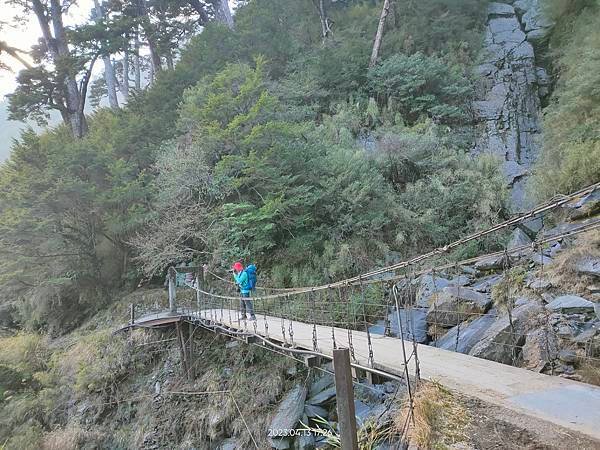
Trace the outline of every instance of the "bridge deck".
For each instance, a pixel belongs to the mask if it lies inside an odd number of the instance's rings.
[[[577,431],[599,441],[600,449],[600,387],[530,371],[463,354],[419,344],[418,353],[422,378],[436,380],[446,387],[500,406]],[[371,335],[375,367],[388,373],[402,375],[404,370],[401,344],[397,338]],[[194,314],[237,330],[255,331],[251,321],[239,323],[236,319],[239,312],[217,309],[203,311]],[[284,342],[289,340],[288,328],[290,321],[285,320],[285,338],[282,331],[282,318],[260,316],[256,323],[256,333]],[[297,347],[313,350],[313,324],[293,321],[294,343]],[[353,330],[352,337],[355,356],[359,364],[368,366],[368,352],[367,333]],[[318,350],[325,355],[333,355],[332,328],[325,326],[317,326]],[[349,347],[347,329],[334,328],[337,346]],[[410,373],[414,375],[414,358],[409,363]],[[412,348],[412,342],[406,342],[408,353]]]

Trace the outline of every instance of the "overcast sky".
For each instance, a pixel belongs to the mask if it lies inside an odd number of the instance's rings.
[[[17,26],[16,28],[5,26],[0,32],[0,40],[5,41],[12,46],[26,50],[36,43],[41,34],[38,22],[34,14],[30,13],[26,24]],[[12,67],[15,72],[0,71],[0,101],[8,93],[12,92],[16,86],[16,74],[22,68],[19,63],[6,55],[2,55],[2,61]],[[70,9],[69,13],[65,18],[65,25],[71,25],[77,23],[81,23],[88,18],[93,4],[93,0],[79,0],[77,4]],[[5,0],[0,0],[0,22],[14,23],[13,19],[15,15],[22,15],[22,9],[12,5],[7,5]]]

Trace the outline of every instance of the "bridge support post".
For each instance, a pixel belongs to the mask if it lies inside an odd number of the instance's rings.
[[[345,348],[333,349],[333,358],[336,392],[337,408],[341,441],[341,447],[345,450],[358,450],[357,427],[356,423],[354,399],[350,358],[349,349]]]
[[[202,301],[201,292],[198,290],[201,289],[201,279],[200,272],[199,270],[196,274],[196,289],[197,287],[196,293],[196,297],[197,307],[198,313],[201,309],[201,299]]]
[[[169,268],[168,275],[168,285],[169,305],[169,309],[171,313],[176,313],[177,309],[176,300],[176,278],[175,271],[171,268]]]

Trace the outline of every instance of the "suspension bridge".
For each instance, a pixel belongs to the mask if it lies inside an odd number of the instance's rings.
[[[549,233],[539,232],[533,243],[456,262],[443,263],[444,255],[464,244],[543,216],[550,211],[594,193],[600,187],[598,183],[567,196],[559,197],[499,224],[422,255],[350,278],[323,285],[294,288],[261,288],[260,293],[253,297],[257,319],[252,321],[240,319],[238,309],[240,298],[232,283],[202,268],[169,268],[169,309],[136,318],[132,308],[130,323],[123,328],[176,326],[181,347],[183,366],[194,356],[190,338],[186,343],[182,331],[184,322],[194,329],[207,329],[301,359],[309,366],[332,359],[335,348],[349,348],[354,377],[372,379],[379,377],[400,380],[408,385],[408,392],[421,379],[437,381],[447,388],[584,435],[600,442],[600,388],[569,379],[540,373],[461,353],[417,343],[414,315],[415,277],[426,274],[432,275],[434,286],[436,274],[453,273],[458,276],[464,267],[483,261],[500,260],[503,275],[523,252],[539,253],[542,273],[544,269],[543,249],[551,244],[600,227],[600,218],[588,218],[562,232]],[[490,315],[486,308],[458,309],[439,304],[435,288],[428,313],[428,323],[435,334],[436,327],[449,328],[465,323]],[[495,345],[509,347],[513,356],[522,349],[525,332],[517,332],[512,317],[508,326],[501,330]],[[176,284],[177,272],[189,273],[183,289],[195,290],[195,299],[178,302]],[[583,357],[589,363],[600,364],[599,356],[592,353]],[[546,318],[546,330],[551,330],[549,314],[536,310],[538,317]],[[373,333],[373,325],[383,323],[384,333]],[[472,291],[458,283],[455,288],[459,298],[461,290]],[[478,297],[466,302],[468,308],[482,300]],[[425,261],[435,259],[436,266],[425,267]],[[504,314],[497,312],[495,318],[499,320]]]

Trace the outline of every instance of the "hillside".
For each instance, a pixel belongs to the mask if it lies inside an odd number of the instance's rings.
[[[125,103],[86,114],[74,107],[65,126],[25,131],[18,145],[10,144],[23,125],[6,121],[5,103],[0,103],[0,153],[12,163],[0,166],[0,449],[142,448],[336,448],[335,439],[271,439],[266,430],[280,423],[339,431],[335,393],[327,360],[311,370],[288,356],[319,350],[316,342],[294,342],[286,318],[327,327],[326,339],[335,339],[334,327],[367,334],[368,340],[403,336],[412,342],[408,353],[427,345],[473,361],[488,360],[556,382],[599,384],[600,333],[598,189],[514,223],[515,214],[600,181],[597,44],[600,10],[595,1],[523,0],[512,2],[425,0],[405,4],[384,0],[251,0],[239,3],[233,20],[222,0],[207,2],[144,2],[146,11],[106,3],[96,19],[55,37],[65,40],[63,47],[41,46],[46,57],[24,77],[13,98],[20,115],[27,118],[51,104],[111,93],[105,79],[96,79],[86,94],[86,68],[93,64],[114,70],[114,84],[124,83],[124,63],[143,80]],[[567,432],[518,410],[507,411],[446,387],[438,380],[424,380],[417,391],[393,374],[388,381],[357,373],[355,402],[364,449],[409,444],[416,448],[595,448],[593,438],[570,427]],[[173,325],[164,282],[177,266],[179,305],[236,314],[240,295],[229,272],[234,262],[258,266],[258,290],[253,293],[258,321],[272,315],[282,339],[254,347],[257,329],[215,331],[215,320]],[[166,322],[154,327],[123,328],[133,303],[135,317],[161,313]],[[196,267],[203,291],[196,295],[183,280],[186,268]],[[357,358],[366,366],[373,365],[370,343]],[[49,10],[47,19],[60,31],[61,10]],[[140,48],[149,55],[142,62],[134,56]],[[423,254],[430,255],[411,264],[398,264]],[[112,55],[94,57],[99,48]],[[66,60],[71,75],[60,72]],[[501,223],[512,223],[480,236]],[[401,358],[400,346],[389,351]]]

